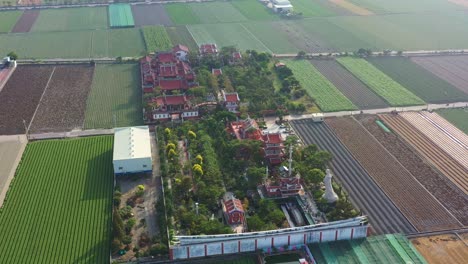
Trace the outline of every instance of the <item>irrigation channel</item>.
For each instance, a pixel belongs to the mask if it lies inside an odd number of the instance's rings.
[[[377,234],[398,233],[410,234],[418,232],[415,228],[404,216],[355,159],[352,155],[331,130],[323,123],[315,123],[311,119],[291,121],[291,125],[305,144],[315,144],[321,149],[326,150],[333,154],[333,160],[331,166],[332,171],[336,177],[337,181],[341,183],[345,189],[350,194],[350,198],[354,205],[358,207],[362,212],[368,216],[373,229]]]

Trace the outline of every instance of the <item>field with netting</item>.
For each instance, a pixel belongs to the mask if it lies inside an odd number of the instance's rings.
[[[114,121],[116,127],[142,125],[142,119],[141,94],[139,68],[137,64],[96,64],[93,81],[87,102],[85,117],[85,129],[108,128],[114,127]]]
[[[12,182],[0,213],[0,232],[3,238],[0,242],[1,260],[5,263],[104,263],[109,261],[111,226],[111,214],[113,183],[112,152],[113,136],[101,136],[67,140],[55,140],[39,141],[31,143],[26,147],[21,163],[17,169],[15,177]]]

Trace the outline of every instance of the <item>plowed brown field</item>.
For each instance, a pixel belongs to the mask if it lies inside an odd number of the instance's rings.
[[[380,118],[402,137],[407,143],[411,145],[424,157],[428,160],[440,171],[457,186],[466,194],[468,194],[468,171],[460,164],[414,127],[405,120],[405,119],[398,115],[380,115]]]
[[[425,237],[416,238],[410,240],[413,244],[421,254],[429,263],[434,264],[465,264],[468,258],[468,252],[466,244],[458,237],[454,234],[447,234],[445,235],[441,235]]]
[[[41,11],[37,10],[26,10],[24,12],[16,23],[12,30],[12,33],[29,32],[37,19]]]
[[[458,228],[462,226],[420,183],[416,181],[412,174],[401,165],[396,158],[392,155],[358,122],[352,118],[332,118],[325,121],[332,129],[376,182],[379,186],[392,200],[410,222],[421,232]]]
[[[452,184],[441,174],[437,170],[427,163],[406,144],[394,133],[385,133],[375,122],[378,118],[375,116],[362,115],[357,117],[360,123],[387,149],[413,176],[437,199],[464,225],[468,225],[468,197],[458,188]]]

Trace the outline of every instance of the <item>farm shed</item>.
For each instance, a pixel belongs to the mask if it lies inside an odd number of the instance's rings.
[[[152,164],[151,147],[149,130],[149,126],[138,126],[136,127],[131,127],[115,128],[114,137],[114,147],[113,158],[114,174],[118,175],[125,174],[147,172],[152,172]]]

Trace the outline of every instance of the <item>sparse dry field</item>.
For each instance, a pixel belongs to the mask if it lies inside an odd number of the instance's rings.
[[[412,243],[421,254],[429,263],[434,264],[444,264],[448,263],[453,264],[465,264],[468,257],[468,252],[466,244],[458,237],[454,234],[448,234],[442,235],[416,238],[411,240]]]
[[[32,133],[47,132],[60,132],[72,130],[76,128],[81,129],[84,122],[84,115],[86,107],[86,101],[91,85],[94,70],[94,66],[87,64],[83,65],[75,65],[55,66],[52,77],[44,93],[43,99],[40,103],[30,129]]]
[[[401,165],[396,158],[392,155],[361,125],[354,118],[331,118],[325,120],[326,124],[335,132],[340,140],[344,143],[379,186],[385,192],[408,219],[420,232],[442,230],[462,227],[461,225],[424,187],[420,185],[409,171]]]
[[[160,4],[154,4],[150,5],[132,5],[132,11],[134,18],[135,22],[135,26],[154,25],[161,25],[168,26],[173,24],[164,6]]]

